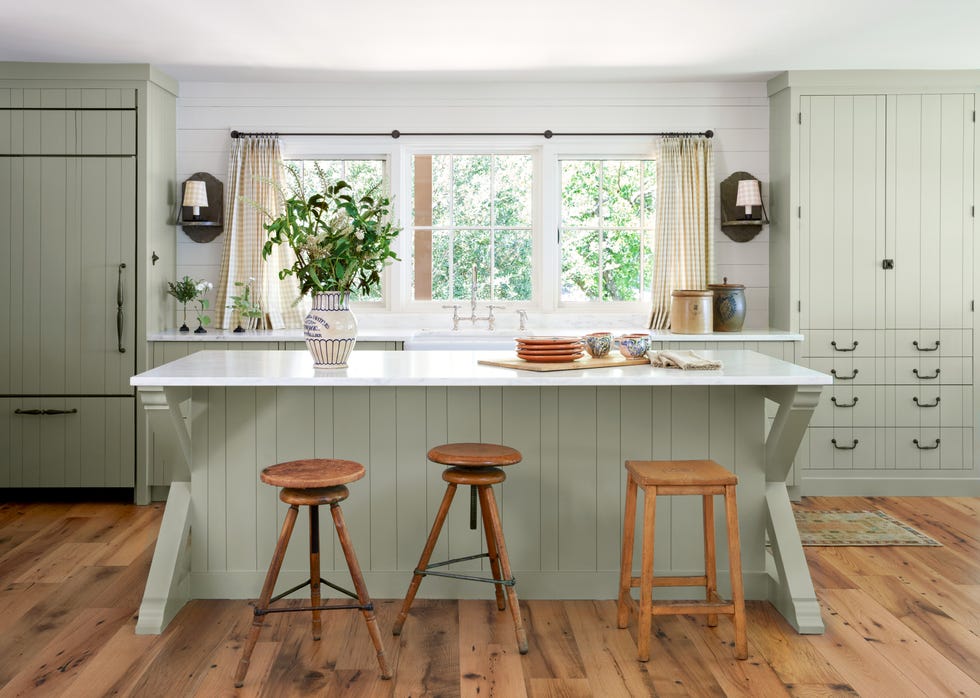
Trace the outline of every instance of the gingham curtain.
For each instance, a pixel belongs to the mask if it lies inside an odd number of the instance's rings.
[[[671,291],[681,289],[705,289],[713,271],[714,257],[713,228],[714,212],[714,165],[711,139],[700,137],[661,138],[657,156],[657,179],[652,304],[649,327],[662,329],[670,325]]]
[[[263,226],[268,220],[263,210],[276,215],[280,208],[277,186],[282,184],[282,170],[280,140],[274,137],[241,137],[234,139],[229,161],[225,206],[225,242],[215,306],[219,316],[218,326],[225,329],[233,328],[239,320],[230,305],[230,297],[240,293],[235,281],[246,282],[250,277],[256,280],[253,289],[272,329],[301,327],[305,313],[303,306],[293,303],[299,296],[299,288],[294,276],[279,281],[278,271],[293,263],[291,250],[277,245],[268,261],[263,260],[261,253],[267,234]]]

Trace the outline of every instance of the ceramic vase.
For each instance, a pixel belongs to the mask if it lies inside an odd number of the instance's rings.
[[[304,321],[304,336],[307,347],[314,359],[314,368],[347,368],[347,360],[356,342],[357,330],[356,320],[349,307],[349,292],[328,292],[312,295],[312,308]]]

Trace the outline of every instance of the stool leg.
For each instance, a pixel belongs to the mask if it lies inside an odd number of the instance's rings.
[[[268,609],[269,605],[296,519],[299,506],[291,505],[287,512],[265,580],[258,603],[255,607],[255,611]],[[235,687],[242,687],[249,667],[250,658],[263,625],[264,616],[256,613],[246,640],[235,676]]]
[[[400,635],[402,629],[423,577],[419,572],[425,570],[439,536],[440,532],[448,513],[457,487],[456,483],[449,483],[417,566],[404,600],[402,608],[393,626],[392,635]]]
[[[617,624],[620,629],[627,628],[630,608],[632,604],[631,592],[632,578],[632,562],[634,542],[637,495],[637,485],[631,474],[627,471],[627,487],[625,504],[623,538],[621,557],[621,569],[618,605]]]
[[[652,595],[654,572],[654,554],[656,503],[656,486],[644,487],[644,511],[642,535],[642,559],[640,597],[640,605],[637,636],[638,659],[645,662],[649,660],[650,652],[650,638],[652,627]]]
[[[489,514],[492,532],[496,541],[502,574],[504,579],[511,579],[513,576],[506,548],[505,541],[493,491],[491,485],[480,486],[479,494],[484,511]],[[507,586],[507,596],[515,626],[515,632],[520,654],[526,654],[528,650],[528,643],[515,586]]]
[[[310,521],[310,564],[311,606],[316,607],[321,604],[320,585],[320,545],[319,526],[318,505],[311,505],[309,513]],[[321,639],[321,610],[312,610],[312,635],[315,642]]]
[[[501,580],[506,579],[502,575],[499,562],[499,556],[495,538],[492,531],[492,522],[490,518],[488,509],[484,504],[484,499],[481,493],[480,500],[480,505],[483,524],[492,574],[494,579]],[[498,610],[502,611],[506,609],[505,593],[502,585],[494,584]]]
[[[704,554],[705,562],[706,590],[705,594],[706,601],[712,602],[717,596],[716,550],[714,528],[714,503],[712,495],[703,495]],[[718,614],[708,614],[707,619],[707,626],[712,627],[718,626]]]
[[[728,484],[725,488],[725,498],[732,595],[732,602],[734,607],[735,653],[736,659],[744,660],[748,658],[743,584],[740,554],[739,528],[736,499],[736,487]]]
[[[346,528],[341,509],[337,503],[331,505],[331,512],[338,537],[342,547],[359,602],[363,606],[372,604],[353,546],[350,536]],[[371,610],[362,610],[363,617],[376,652],[382,678],[387,679],[391,678],[391,672],[387,662],[378,624],[372,606]]]

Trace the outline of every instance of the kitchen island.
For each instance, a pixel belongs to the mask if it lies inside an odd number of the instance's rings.
[[[429,447],[454,440],[507,443],[523,452],[524,462],[509,468],[498,498],[511,559],[522,598],[616,598],[626,459],[712,458],[737,474],[744,578],[747,599],[769,599],[799,632],[820,633],[823,625],[786,491],[786,476],[823,387],[832,377],[751,351],[704,351],[725,364],[721,371],[685,372],[648,365],[541,373],[478,365],[477,359],[511,357],[511,352],[365,352],[352,354],[347,370],[313,370],[311,357],[304,351],[203,351],[133,377],[152,429],[179,467],[172,483],[137,626],[137,633],[159,633],[189,598],[251,598],[258,594],[285,510],[273,488],[259,483],[260,469],[277,462],[310,457],[337,457],[363,462],[369,475],[353,485],[344,512],[373,598],[399,598],[404,592],[443,493],[442,467],[425,460]],[[699,501],[673,496],[658,506],[655,565],[659,574],[698,574],[703,567]],[[469,528],[466,504],[455,505],[435,554],[444,559],[479,551],[483,533]],[[306,538],[297,534],[290,543],[279,584],[284,588],[308,577]],[[431,578],[422,589],[429,597],[472,598],[486,591],[451,579]],[[326,578],[336,565],[346,583],[343,557],[335,545],[320,553]],[[765,399],[779,404],[773,425],[766,434]],[[483,560],[456,564],[457,569],[480,570]],[[727,594],[727,574],[719,572],[719,587]],[[719,544],[719,570],[728,564]]]

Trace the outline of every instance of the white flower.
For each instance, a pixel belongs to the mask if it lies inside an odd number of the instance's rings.
[[[357,240],[362,241],[364,241],[363,240],[365,236],[364,231],[360,230],[356,230],[358,231],[355,231],[355,236]]]
[[[255,282],[256,281],[255,277],[249,277],[248,280],[249,283]]]

